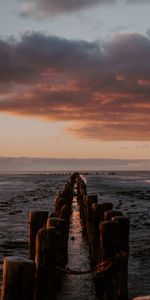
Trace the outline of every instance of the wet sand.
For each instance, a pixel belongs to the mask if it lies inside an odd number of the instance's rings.
[[[129,268],[129,293],[130,299],[140,294],[145,295],[150,294],[150,285],[149,281],[150,275],[150,172],[117,172],[113,174],[108,174],[108,172],[103,172],[98,175],[90,175],[86,176],[87,182],[87,192],[90,193],[98,194],[99,198],[99,202],[110,201],[114,204],[114,209],[119,209],[130,218],[130,245]],[[0,287],[1,281],[3,260],[3,256],[11,255],[28,257],[28,218],[29,210],[52,210],[53,204],[57,191],[62,189],[67,179],[67,175],[47,175],[41,174],[40,176],[34,175],[9,175],[0,175]],[[85,285],[81,283],[84,298],[85,291],[91,283],[87,280]],[[76,240],[69,240],[70,246],[76,247]],[[85,249],[81,255],[85,256]],[[83,247],[81,239],[81,244],[78,248]],[[69,264],[73,261],[71,257]],[[79,266],[79,269],[83,267],[85,266]],[[88,261],[84,263],[88,265]],[[76,288],[76,296],[78,291]]]

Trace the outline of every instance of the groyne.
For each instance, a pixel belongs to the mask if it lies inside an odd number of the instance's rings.
[[[128,278],[129,233],[129,219],[123,216],[123,212],[113,210],[113,203],[98,203],[97,195],[88,195],[85,180],[77,173],[73,173],[64,187],[64,191],[58,192],[55,203],[54,211],[50,212],[46,211],[30,212],[29,223],[29,259],[22,259],[18,257],[5,257],[3,271],[2,300],[14,300],[27,299],[31,300],[64,299],[69,299],[69,296],[63,299],[63,292],[65,295],[65,284],[63,284],[65,276],[80,276],[79,285],[82,280],[82,276],[89,274],[92,282],[93,296],[95,299],[120,300],[128,300],[128,294],[127,286]],[[72,231],[70,229],[74,226],[81,226],[82,235],[89,250],[89,265],[83,264],[84,268],[74,264],[68,267],[68,249],[72,247],[74,241],[79,238],[76,230]],[[78,224],[72,224],[76,219],[74,217],[77,212],[77,206],[80,214],[80,221],[78,218]],[[84,294],[84,284],[82,288]]]

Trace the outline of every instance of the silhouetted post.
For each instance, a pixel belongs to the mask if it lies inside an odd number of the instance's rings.
[[[4,259],[3,272],[2,293],[2,300],[33,300],[34,295],[35,281],[35,265],[33,261],[26,259],[18,257],[5,257]]]
[[[104,215],[103,208],[102,204],[94,203],[92,205],[92,241],[91,258],[91,262],[93,267],[95,267],[100,260],[100,255],[101,251],[100,246],[100,236],[99,225],[103,220]],[[100,274],[97,273],[93,275],[93,278],[95,283],[96,295],[102,299],[104,292],[104,286],[102,278]]]
[[[112,207],[113,207],[112,203],[108,203],[93,203],[92,206],[92,213],[91,224],[92,234],[91,245],[92,243],[91,250],[91,258],[93,266],[97,264],[100,259],[101,252],[100,245],[100,237],[99,226],[100,222],[104,221],[104,217],[108,210],[109,212]],[[112,213],[112,210],[111,211]]]
[[[120,299],[124,300],[128,300],[128,262],[129,244],[129,217],[117,216],[112,218],[113,221],[118,223],[120,228],[120,252],[121,250],[123,255],[122,255],[120,267],[120,278],[121,282],[120,291],[121,298]]]
[[[119,292],[120,286],[119,273],[120,275],[120,263],[118,259],[116,262],[115,257],[118,252],[119,254],[120,248],[120,228],[118,223],[113,221],[105,221],[100,223],[100,232],[101,252],[101,262],[107,261],[108,260],[112,258],[114,258],[114,259],[111,266],[108,270],[104,271],[104,293],[106,297],[107,300],[123,300],[123,298],[120,298]]]
[[[86,209],[85,207],[86,219],[86,223],[87,235],[89,247],[89,252],[91,258],[92,256],[92,248],[93,236],[93,232],[92,215],[92,205],[97,203],[98,201],[97,195],[87,195],[85,203]]]
[[[78,194],[78,198],[77,196],[79,206],[80,214],[81,221],[82,231],[83,237],[87,238],[87,232],[86,217],[86,200],[87,194],[81,195]]]
[[[87,194],[86,189],[86,184],[84,180],[79,176],[78,175],[77,182],[77,201],[79,205],[80,216],[82,224],[82,232],[84,237],[87,237],[86,227],[85,223],[86,224],[85,210],[85,206],[84,199],[85,199]]]
[[[65,219],[56,217],[49,217],[47,221],[47,228],[55,227],[56,229],[60,234],[59,252],[58,255],[58,265],[61,267],[65,267],[67,263],[68,259],[68,228],[67,221]]]
[[[117,210],[108,210],[110,211],[105,211],[104,214],[104,219],[105,221],[109,221],[114,217],[118,216],[122,216],[123,215],[121,211]]]
[[[105,214],[106,211],[112,211],[113,209],[113,204],[109,202],[104,202],[106,203],[102,203],[103,210],[104,215]],[[104,216],[103,214],[103,219],[104,221]]]
[[[129,218],[124,216],[115,216],[117,217],[113,217],[112,220],[118,223],[119,223],[121,234],[121,251],[127,252],[128,254],[129,250],[129,224],[130,226]]]
[[[81,196],[82,194],[82,196],[87,193],[86,190],[86,183],[82,180],[80,183],[79,192]]]
[[[40,229],[37,235],[36,244],[36,254],[35,258],[36,268],[36,300],[48,300],[50,299],[55,300],[56,298],[57,277],[56,268],[59,252],[60,238],[60,234],[56,229],[55,227],[51,227],[46,229],[44,228]]]
[[[63,196],[62,192],[59,192],[59,193],[56,199],[55,204],[55,214],[58,218],[60,215],[60,214],[62,206],[67,205],[67,199]]]
[[[49,211],[30,211],[29,214],[29,258],[33,260],[35,259],[35,246],[36,236],[39,230],[40,229],[45,225],[46,225],[47,220]]]
[[[74,182],[70,181],[68,181],[65,185],[64,192],[68,200],[68,203],[71,208],[71,205],[73,197],[73,188],[75,181]]]
[[[98,260],[100,253],[100,238],[99,227],[99,223],[103,221],[103,208],[102,204],[95,203],[93,204],[92,205],[92,241],[91,254],[91,258],[92,266],[96,266],[97,262],[98,264]]]

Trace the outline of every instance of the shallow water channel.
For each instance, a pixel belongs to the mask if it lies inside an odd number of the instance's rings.
[[[68,246],[68,267],[73,270],[86,270],[90,268],[89,254],[88,250],[88,246],[85,240],[83,239],[81,226],[80,219],[79,209],[76,198],[74,196],[72,206],[72,213],[70,223],[69,241]],[[76,300],[77,298],[81,300],[88,300],[86,299],[94,300],[96,299],[95,294],[95,288],[94,283],[92,280],[92,274],[80,275],[72,275],[68,274],[70,275],[65,275],[62,286],[62,290],[60,295],[58,297],[59,300]]]

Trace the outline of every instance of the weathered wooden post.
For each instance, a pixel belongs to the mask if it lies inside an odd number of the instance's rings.
[[[98,262],[99,257],[100,253],[100,238],[99,227],[99,223],[103,221],[103,208],[102,204],[101,204],[96,203],[92,204],[92,247],[91,260],[92,266],[96,266],[96,265]]]
[[[129,244],[129,218],[127,217],[121,216],[117,216],[112,218],[113,221],[118,223],[120,228],[120,251],[122,252],[122,256],[120,266],[120,299],[124,300],[128,300],[128,262]]]
[[[90,258],[92,258],[92,248],[93,236],[93,232],[92,215],[92,206],[93,204],[97,204],[98,202],[98,200],[97,195],[87,195],[85,203],[85,207],[86,221],[86,227],[88,242],[89,246],[89,250]]]
[[[111,265],[108,270],[104,273],[104,289],[107,300],[128,300],[128,292],[127,288],[128,276],[128,261],[129,239],[129,218],[121,216],[112,217],[112,221],[107,221],[101,222],[100,227],[101,252],[101,262],[106,261],[112,259]]]
[[[113,204],[109,202],[104,202],[106,203],[102,203],[103,211],[105,215],[106,210],[107,211],[112,211],[113,209]],[[103,219],[104,221],[104,217],[103,215]]]
[[[63,195],[66,199],[67,197],[67,203],[70,209],[71,207],[71,205],[73,197],[73,188],[74,182],[68,181],[65,185],[63,193]]]
[[[47,228],[55,227],[56,229],[60,234],[59,254],[58,257],[58,265],[61,267],[65,267],[67,263],[68,259],[68,225],[66,223],[68,222],[65,219],[56,217],[49,217],[47,221]]]
[[[33,260],[35,259],[35,250],[36,236],[39,230],[40,229],[46,224],[48,216],[49,211],[30,211],[29,214],[29,258]]]
[[[62,192],[59,192],[59,193],[56,199],[55,206],[55,214],[58,218],[60,215],[60,214],[62,206],[67,205],[67,200],[64,196],[63,198]]]
[[[105,211],[104,214],[104,220],[107,221],[111,220],[112,218],[118,216],[122,216],[123,215],[121,211],[117,210],[107,210],[109,211]]]
[[[68,259],[68,234],[66,224],[66,220],[61,218],[55,217],[49,217],[47,221],[47,228],[56,228],[56,230],[60,233],[60,237],[59,246],[57,250],[57,259],[56,257],[58,267],[63,268],[66,266]],[[60,290],[61,286],[61,281],[63,273],[58,269],[57,268],[56,280],[56,289],[59,290]]]
[[[77,181],[77,201],[79,205],[80,216],[82,224],[82,230],[83,236],[86,236],[85,224],[86,222],[85,218],[84,203],[84,196],[85,198],[87,194],[86,189],[86,184],[80,176],[78,176]]]
[[[85,194],[87,194],[86,187],[86,183],[82,180],[80,184],[79,191],[80,195],[83,196]]]
[[[87,232],[86,217],[86,200],[87,194],[81,195],[78,194],[78,197],[77,197],[80,210],[80,216],[81,220],[82,232],[84,238],[87,238]]]
[[[112,264],[109,269],[105,270],[104,271],[104,293],[106,297],[107,300],[122,300],[119,295],[118,297],[118,291],[120,287],[119,276],[119,266],[120,268],[118,261],[116,261],[115,257],[118,252],[119,254],[120,248],[120,230],[119,225],[117,222],[111,221],[105,221],[100,223],[100,234],[101,252],[100,256],[101,260],[100,261],[101,263],[106,261],[112,259]]]
[[[36,242],[36,254],[35,258],[36,270],[36,295],[35,300],[48,300],[50,299],[55,300],[56,298],[57,276],[57,271],[56,269],[59,252],[60,238],[60,234],[56,229],[55,227],[52,227],[48,228],[44,228],[40,229],[37,235]]]
[[[32,300],[34,299],[35,277],[35,265],[33,261],[26,259],[18,257],[5,257],[4,259],[3,272],[2,293],[2,300]]]
[[[99,236],[100,236],[99,229],[99,223],[105,220],[105,214],[106,216],[107,212],[110,212],[110,208],[111,210],[113,206],[112,203],[107,202],[109,203],[94,203],[92,204],[91,225],[92,232],[91,237],[91,255],[92,265],[94,265],[98,263],[98,259],[100,255],[101,249],[100,251],[100,247]],[[116,215],[115,213],[114,215]],[[112,213],[112,210],[111,211]]]

